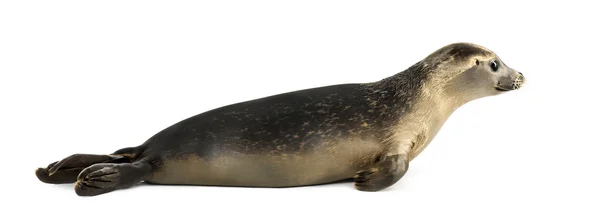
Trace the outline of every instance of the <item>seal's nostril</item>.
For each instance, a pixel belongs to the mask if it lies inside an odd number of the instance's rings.
[[[523,75],[520,71],[519,73],[518,71],[519,75],[523,76]]]

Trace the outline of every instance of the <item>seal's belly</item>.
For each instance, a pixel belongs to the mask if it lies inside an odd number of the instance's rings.
[[[209,158],[202,158],[195,155],[180,156],[176,158],[164,159],[164,164],[149,177],[145,181],[158,184],[210,185],[231,186],[270,187],[283,187],[309,185],[327,183],[352,178],[356,172],[373,163],[380,151],[379,145],[374,144],[366,146],[339,146],[301,154],[288,153],[270,154],[254,154],[230,153],[213,156]]]

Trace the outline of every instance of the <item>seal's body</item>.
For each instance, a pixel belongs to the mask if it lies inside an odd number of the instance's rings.
[[[290,92],[225,106],[190,117],[159,132],[138,147],[125,148],[108,155],[76,154],[36,170],[36,174],[41,181],[48,183],[76,183],[75,190],[78,195],[92,196],[132,186],[142,181],[157,184],[205,185],[263,187],[285,187],[321,184],[347,179],[353,179],[358,190],[377,191],[393,185],[407,172],[409,162],[416,157],[435,136],[446,120],[458,107],[472,100],[520,88],[524,76],[504,65],[494,53],[477,45],[465,43],[456,43],[444,47],[402,72],[376,82],[335,85]]]

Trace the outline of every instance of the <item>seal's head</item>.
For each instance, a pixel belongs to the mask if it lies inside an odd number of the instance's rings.
[[[433,83],[441,90],[452,98],[462,100],[463,103],[483,97],[495,95],[503,93],[521,88],[525,80],[523,74],[506,65],[495,53],[483,47],[474,44],[466,43],[455,43],[444,47],[433,53],[424,61],[435,67],[431,71],[430,75]]]

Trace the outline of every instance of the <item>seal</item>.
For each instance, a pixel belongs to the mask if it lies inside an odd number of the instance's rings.
[[[220,107],[195,115],[173,124],[152,136],[139,146],[123,148],[109,154],[75,154],[35,170],[36,175],[40,181],[53,184],[66,183],[75,183],[75,193],[80,196],[93,196],[131,187],[142,182],[153,184],[177,185],[264,187],[279,188],[322,184],[351,179],[358,191],[379,191],[395,184],[405,175],[412,160],[420,154],[436,135],[444,123],[455,110],[470,101],[519,89],[524,83],[524,75],[507,66],[493,51],[472,43],[452,43],[437,50],[403,71],[374,82],[340,84],[313,88],[278,94]]]

